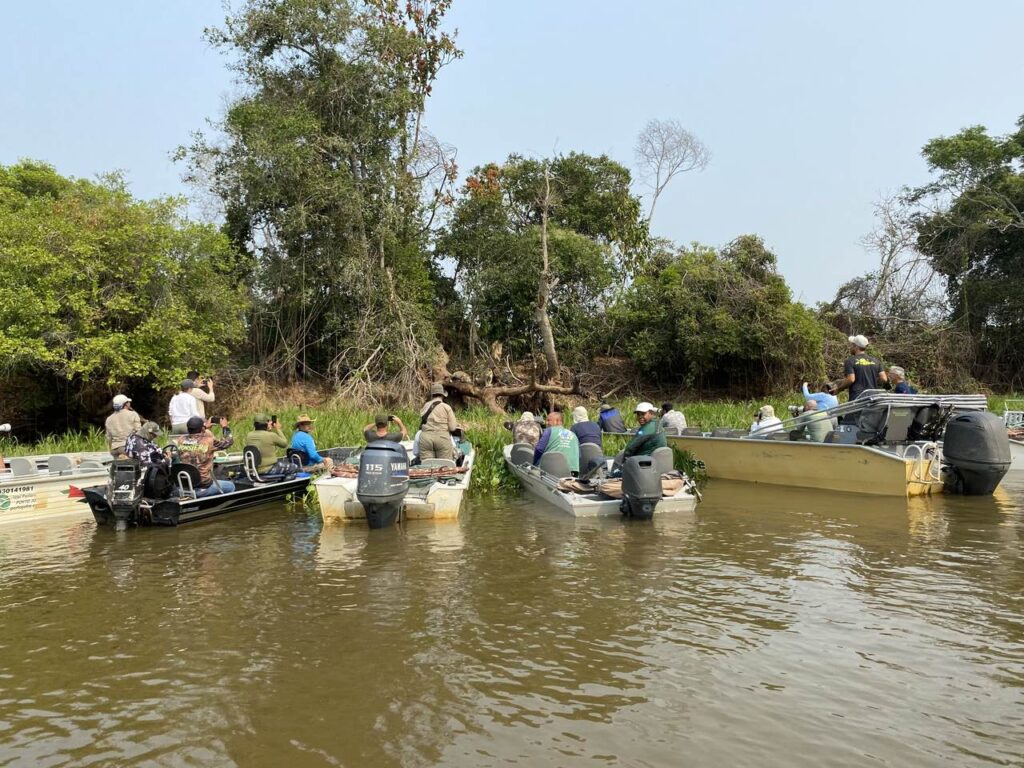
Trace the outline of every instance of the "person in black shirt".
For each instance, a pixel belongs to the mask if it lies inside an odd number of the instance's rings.
[[[880,388],[880,384],[887,382],[888,378],[879,361],[865,351],[869,344],[869,340],[864,335],[848,336],[851,347],[851,355],[846,360],[844,366],[844,378],[837,388],[837,392],[845,389],[849,389],[849,400],[854,401],[863,391]]]
[[[380,440],[399,442],[408,439],[408,433],[406,428],[399,417],[393,415],[377,414],[374,422],[365,426],[363,432],[365,438],[368,443]],[[397,425],[398,431],[391,429],[390,424]]]

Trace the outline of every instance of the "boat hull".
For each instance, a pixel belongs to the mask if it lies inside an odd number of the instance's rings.
[[[804,441],[786,441],[690,436],[672,437],[667,440],[675,448],[686,451],[704,463],[708,477],[767,484],[886,496],[916,496],[943,492],[943,482],[932,478],[939,473],[938,460],[906,458],[875,447],[859,445],[827,444]]]
[[[1010,472],[1024,472],[1024,441],[1016,440],[1010,440],[1010,449],[1011,457]]]
[[[551,481],[536,467],[525,468],[512,462],[510,458],[511,446],[505,446],[504,453],[505,462],[509,470],[517,479],[529,495],[574,517],[597,517],[622,516],[621,500],[604,497],[594,494],[582,494],[559,490],[553,487]],[[689,512],[695,508],[698,499],[692,494],[681,491],[675,496],[660,499],[654,509],[654,514]]]
[[[82,498],[71,489],[102,482],[108,477],[108,470],[104,468],[89,470],[75,470],[65,473],[51,475],[43,471],[36,475],[17,477],[6,476],[0,479],[0,524],[42,520],[77,515],[88,515],[88,510],[80,502]]]

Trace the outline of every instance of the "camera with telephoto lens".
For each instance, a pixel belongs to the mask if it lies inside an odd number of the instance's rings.
[[[804,412],[804,406],[790,405],[788,407],[789,412],[792,417],[798,416]]]

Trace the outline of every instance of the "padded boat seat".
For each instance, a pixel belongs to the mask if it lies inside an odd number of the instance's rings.
[[[10,457],[8,460],[11,472],[14,477],[21,477],[34,476],[39,474],[38,468],[34,460],[23,457]]]
[[[48,471],[51,473],[57,473],[70,472],[74,470],[75,464],[71,457],[66,455],[51,455],[48,460]]]
[[[510,460],[513,465],[519,466],[523,464],[532,464],[534,450],[533,446],[527,443],[517,443],[512,446],[510,454]]]
[[[659,474],[665,474],[674,471],[674,454],[672,448],[666,446],[657,448],[652,452],[651,457]]]
[[[702,436],[703,433],[700,427],[687,427],[682,429],[680,433],[683,436]]]
[[[733,437],[733,429],[720,427],[712,430],[711,437]]]
[[[567,459],[563,454],[551,451],[543,454],[540,460],[539,467],[542,471],[559,478],[570,477],[571,471]]]
[[[430,458],[421,460],[420,467],[427,468],[455,468],[457,465],[454,460],[441,458]]]
[[[592,443],[580,443],[580,465],[581,471],[587,471],[590,467],[592,462],[600,462],[604,457],[603,447]]]
[[[791,435],[787,432],[782,432],[776,431],[768,434],[768,439],[776,441],[791,441]]]

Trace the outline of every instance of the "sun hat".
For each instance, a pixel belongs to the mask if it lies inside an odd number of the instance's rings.
[[[163,433],[160,427],[155,421],[147,421],[142,426],[141,431],[149,434],[155,437]]]
[[[772,405],[764,405],[760,407],[758,413],[761,418],[770,418],[775,416],[775,412]]]
[[[431,386],[429,393],[431,397],[438,396],[444,397],[448,395],[442,383],[436,383]]]
[[[529,411],[524,411],[521,416],[519,420],[522,421],[530,421],[534,420],[534,414]]]
[[[205,420],[199,416],[194,416],[189,418],[186,423],[186,427],[189,434],[193,434],[201,432],[205,426]]]
[[[849,336],[848,339],[849,343],[862,349],[866,349],[869,345],[869,339],[863,335],[856,335],[854,336]]]
[[[572,412],[572,416],[574,424],[588,421],[588,412],[584,406],[576,406]]]
[[[656,410],[653,404],[647,401],[643,401],[638,404],[634,410],[635,413],[644,413],[651,412]]]
[[[310,418],[307,414],[303,414],[298,416],[296,422],[296,426],[307,423],[314,423],[315,419]]]
[[[112,402],[114,409],[119,409],[123,407],[127,403],[131,402],[131,398],[123,394],[119,394],[114,396]]]

